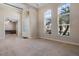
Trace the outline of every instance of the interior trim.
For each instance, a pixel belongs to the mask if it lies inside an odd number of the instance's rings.
[[[3,3],[5,4],[12,7],[17,8],[22,10],[23,8],[18,7],[7,3]]]
[[[48,38],[40,37],[41,39],[45,39],[55,41],[68,44],[79,46],[79,44],[74,42],[70,42],[66,41],[58,40],[52,38]]]

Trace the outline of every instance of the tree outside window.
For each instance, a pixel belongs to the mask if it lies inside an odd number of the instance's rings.
[[[46,34],[51,34],[51,10],[50,9],[44,12],[44,30]]]
[[[59,26],[58,30],[58,34],[62,35],[63,36],[64,35],[69,36],[70,32],[70,4],[65,3],[65,4],[60,5],[58,8],[58,28]]]

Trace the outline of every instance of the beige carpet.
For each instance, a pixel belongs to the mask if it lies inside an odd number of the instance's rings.
[[[74,55],[72,56],[79,55],[79,46],[70,45],[57,42],[53,41],[46,40],[42,39],[20,39],[15,36],[17,35],[7,35],[5,40],[1,40],[0,43],[0,55],[5,56],[12,56],[10,55],[15,56],[69,56],[72,55],[70,56]]]

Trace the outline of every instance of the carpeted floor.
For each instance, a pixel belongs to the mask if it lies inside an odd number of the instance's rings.
[[[0,55],[5,56],[79,56],[79,46],[77,46],[66,44],[61,43],[53,41],[41,39],[21,39],[16,37],[16,35],[6,35],[6,39],[5,40],[1,40],[0,43]]]

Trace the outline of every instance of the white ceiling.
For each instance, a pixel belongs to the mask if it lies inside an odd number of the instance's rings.
[[[21,8],[24,6],[20,5],[22,4],[28,6],[32,7],[37,8],[48,5],[49,4],[51,3],[22,3],[18,4],[20,3],[6,3],[6,4],[15,6]]]
[[[37,8],[47,5],[49,3],[24,3],[25,5],[29,5],[33,7]]]

